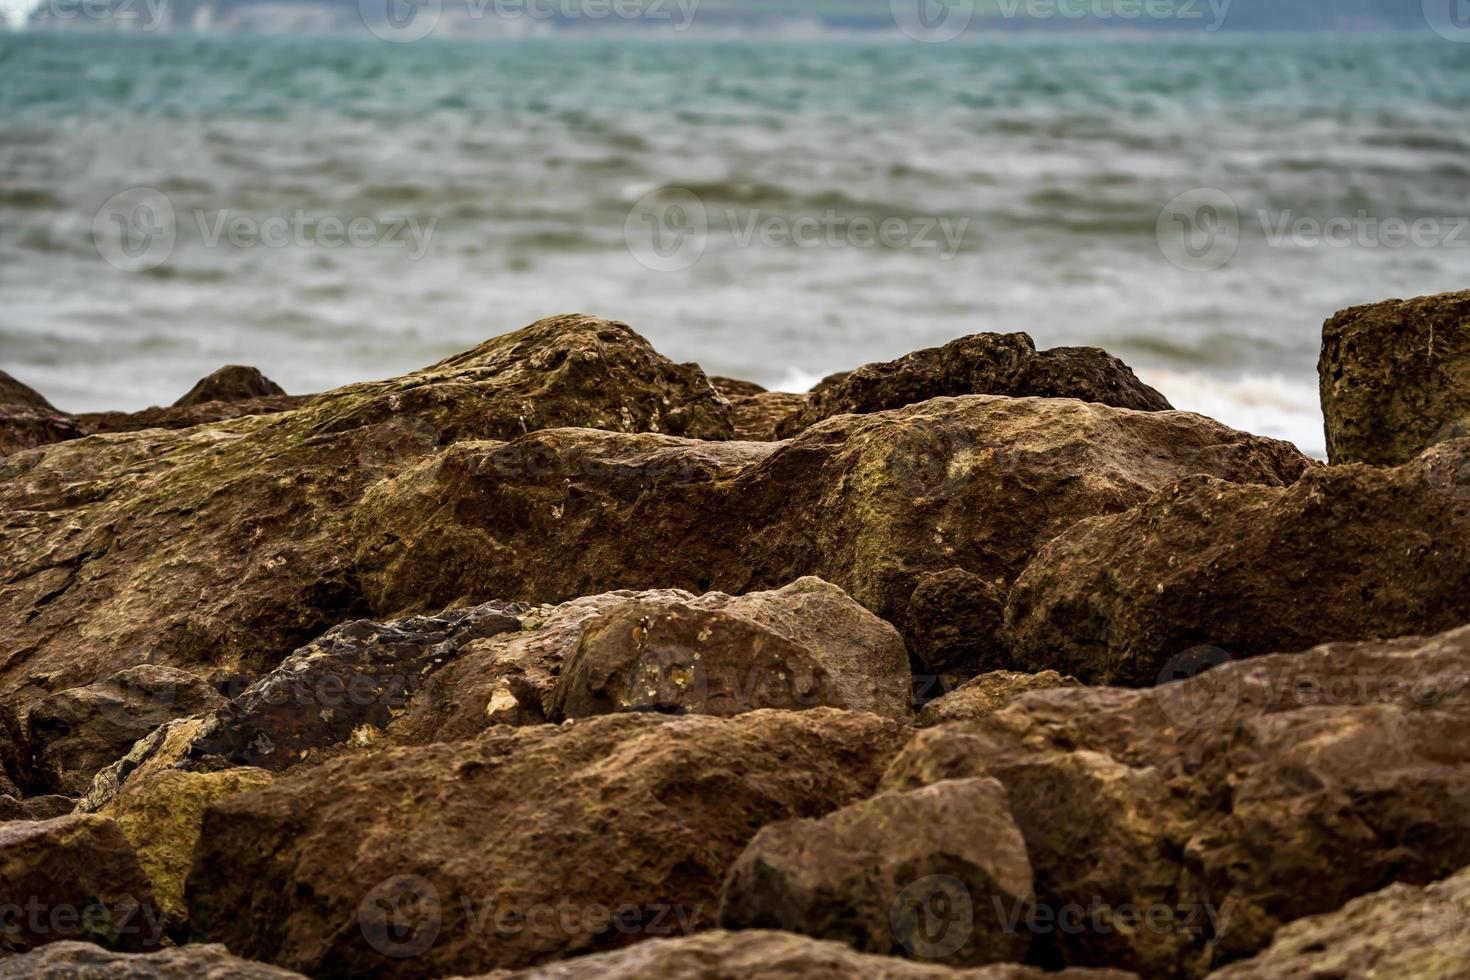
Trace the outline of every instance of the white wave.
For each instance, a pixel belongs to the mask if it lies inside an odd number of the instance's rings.
[[[1163,393],[1176,408],[1210,417],[1240,430],[1291,442],[1306,454],[1321,459],[1326,459],[1324,424],[1317,385],[1297,379],[1274,375],[1248,375],[1236,378],[1223,378],[1202,373],[1162,369],[1137,369],[1140,378]]]

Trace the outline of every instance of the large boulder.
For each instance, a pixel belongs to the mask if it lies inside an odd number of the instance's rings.
[[[757,930],[733,932],[716,930],[689,937],[649,940],[624,950],[585,957],[530,970],[495,976],[495,980],[858,980],[1085,980],[1137,980],[1132,974],[1103,970],[1068,970],[1052,974],[1016,965],[999,965],[973,969],[958,969],[860,953],[843,944],[773,931]]]
[[[907,729],[873,715],[819,709],[801,712],[760,711],[728,719],[705,716],[615,715],[550,726],[493,729],[475,741],[385,749],[289,772],[262,789],[217,802],[208,809],[186,892],[195,939],[224,942],[233,952],[316,975],[432,976],[536,965],[562,957],[612,948],[649,936],[681,934],[711,923],[725,870],[761,827],[781,819],[818,816],[868,796]]]
[[[1325,323],[1319,372],[1329,458],[1335,463],[1360,462],[1391,467],[1408,462],[1439,441],[1470,436],[1470,291],[1400,301],[1395,300],[1344,310]]]
[[[1031,936],[1010,926],[1023,917],[1034,900],[1032,874],[1023,837],[1012,818],[1003,785],[992,779],[941,781],[910,792],[880,794],[819,819],[786,821],[763,828],[730,869],[722,894],[719,919],[724,928],[771,928],[843,942],[868,953],[905,956],[959,966],[1021,961],[1027,956]],[[954,919],[936,925],[934,909],[946,906]]]
[[[59,793],[77,795],[85,792],[98,772],[124,755],[140,739],[171,719],[207,712],[226,702],[213,686],[185,671],[146,663],[121,671],[99,682],[54,694],[33,704],[27,716],[29,740],[36,757],[38,775],[48,789]]]
[[[1169,487],[1129,512],[1078,524],[1047,546],[1014,585],[1009,601],[1012,666],[1021,670],[1058,669],[1093,684],[1148,685],[1169,674],[1183,658],[1224,654],[1237,657],[1304,648],[1323,642],[1432,633],[1470,622],[1470,440],[1439,445],[1400,469],[1385,470],[1362,465],[1312,469],[1291,488],[1236,485],[1201,477]]]
[[[1013,397],[1071,398],[1142,411],[1167,411],[1172,407],[1161,394],[1139,381],[1131,369],[1120,360],[1097,348],[1062,348],[1038,352],[1032,339],[1025,333],[1000,334],[990,333],[962,337],[940,348],[920,350],[891,362],[870,364],[828,379],[809,394],[806,406],[776,425],[782,438],[793,436],[811,425],[839,414],[861,414],[893,409],[939,397],[969,395],[999,395]]]
[[[548,319],[405,377],[350,386],[319,396],[295,411],[243,418],[184,430],[97,436],[0,459],[0,619],[10,625],[0,643],[0,702],[18,706],[145,661],[194,670],[212,681],[259,673],[331,626],[373,612],[359,588],[351,557],[350,516],[367,488],[459,439],[507,439],[544,426],[578,425],[716,439],[730,436],[729,408],[694,365],[673,365],[624,324],[582,316]]]
[[[67,941],[54,943],[23,955],[0,960],[0,980],[200,980],[305,980],[301,975],[267,965],[239,959],[219,945],[191,945],[145,953],[123,953],[111,951],[90,943]]]
[[[1208,980],[1376,980],[1380,978],[1413,978],[1425,980],[1456,980],[1470,973],[1470,870],[1423,888],[1398,883],[1380,892],[1351,901],[1338,911],[1294,922],[1278,932],[1271,946],[1258,956],[1211,973]]]
[[[0,946],[12,953],[63,940],[80,939],[123,951],[156,949],[164,939],[163,915],[154,903],[151,888],[125,835],[112,820],[93,815],[70,815],[47,820],[0,823],[0,907],[5,913]]]
[[[1035,873],[1039,917],[1022,919],[1035,937],[1031,962],[1118,966],[1154,978],[1199,978],[1217,966],[1259,953],[1288,921],[1331,911],[1396,881],[1424,886],[1470,865],[1470,708],[1463,697],[1470,666],[1470,628],[1430,639],[1331,645],[1303,652],[1221,664],[1198,677],[1150,690],[1062,688],[1031,693],[981,720],[942,725],[920,731],[885,774],[885,789],[905,790],[945,780],[990,777],[1004,784]]]
[[[0,458],[12,453],[79,437],[86,432],[74,418],[57,410],[39,393],[18,381],[7,373],[0,371]]]
[[[226,365],[197,382],[186,394],[173,403],[173,407],[178,408],[217,402],[235,402],[268,397],[285,395],[286,391],[253,367],[234,365]]]
[[[1130,508],[1161,487],[1194,472],[1277,487],[1295,480],[1310,463],[1288,445],[1235,432],[1192,414],[1136,412],[1072,400],[975,396],[931,401],[899,410],[827,420],[787,443],[706,443],[668,437],[565,429],[533,433],[512,442],[461,443],[371,489],[356,512],[356,573],[373,607],[404,615],[498,599],[550,604],[614,589],[674,588],[735,594],[778,587],[803,575],[821,576],[903,631],[922,671],[974,676],[974,661],[992,661],[1001,607],[991,603],[989,630],[977,623],[968,646],[946,635],[941,646],[926,646],[910,619],[911,598],[928,577],[958,569],[990,582],[1008,584],[1045,543],[1080,519]]]

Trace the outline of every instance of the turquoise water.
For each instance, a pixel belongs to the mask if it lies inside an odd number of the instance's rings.
[[[0,37],[0,365],[71,410],[167,403],[221,362],[254,363],[295,392],[406,370],[542,316],[579,309],[629,321],[671,356],[774,386],[801,387],[826,372],[981,330],[1029,330],[1041,345],[1098,343],[1128,359],[1177,403],[1321,452],[1314,372],[1321,320],[1348,304],[1470,287],[1470,148],[1470,45],[1403,37],[1026,40],[963,44],[621,40],[426,41],[399,45],[349,38],[32,34]],[[138,187],[168,202],[171,246],[160,263],[109,262],[108,199]],[[1237,209],[1238,248],[1218,265],[1219,193]],[[1165,205],[1190,191],[1191,224],[1176,226]],[[334,244],[333,221],[365,230],[357,244]],[[1336,241],[1312,232],[1333,218],[1353,227]],[[1423,232],[1400,242],[1393,221]]]

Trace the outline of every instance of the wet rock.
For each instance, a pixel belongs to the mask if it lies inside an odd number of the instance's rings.
[[[1344,310],[1325,323],[1319,371],[1329,456],[1334,463],[1361,462],[1391,467],[1411,461],[1429,446],[1450,439],[1470,436],[1470,291],[1406,300],[1395,300]]]
[[[1312,469],[1292,487],[1243,486],[1198,477],[1167,488],[1130,512],[1077,525],[1046,547],[1015,584],[1008,607],[1012,652],[1018,669],[1056,668],[1090,683],[1153,684],[1181,657],[1204,646],[1237,657],[1304,648],[1322,642],[1438,632],[1470,621],[1470,440],[1439,445],[1403,468],[1384,470],[1361,465]]]
[[[1030,674],[1007,671],[997,671],[974,678],[953,691],[925,705],[919,715],[918,723],[923,728],[954,721],[974,720],[994,713],[1025,694],[1035,691],[1063,687],[1080,687],[1081,682],[1053,671]]]
[[[197,382],[190,391],[176,401],[172,407],[186,407],[213,402],[236,402],[259,398],[286,395],[284,389],[266,377],[257,368],[237,365],[226,365]]]
[[[67,939],[80,939],[117,949],[135,951],[156,948],[163,938],[161,914],[154,904],[149,885],[125,836],[112,820],[90,815],[69,815],[49,820],[0,823],[0,904],[6,912],[2,945],[9,953]]]
[[[26,721],[41,780],[53,791],[76,796],[86,791],[98,771],[127,754],[133,744],[170,719],[203,713],[225,703],[225,698],[206,682],[188,672],[164,666],[145,664],[119,672],[99,682],[53,695],[33,704]]]
[[[51,795],[19,799],[10,795],[0,796],[0,821],[23,820],[45,820],[70,814],[74,810],[76,801],[69,797]]]
[[[763,825],[794,817],[815,817],[865,797],[903,739],[904,727],[871,715],[820,709],[802,712],[757,712],[728,719],[700,716],[616,715],[555,726],[492,730],[475,741],[382,750],[284,774],[267,787],[215,803],[207,812],[186,894],[196,937],[306,973],[330,972],[360,976],[429,976],[523,967],[658,936],[677,935],[710,923],[726,868]]]
[[[210,803],[269,784],[272,775],[256,768],[240,768],[202,774],[169,768],[129,782],[103,813],[115,820],[137,853],[138,861],[150,883],[154,897],[166,917],[170,934],[177,934],[189,915],[184,900],[184,882],[193,861],[205,809]]]
[[[90,943],[69,941],[50,944],[29,953],[0,961],[0,980],[199,980],[305,980],[299,974],[236,958],[221,945],[191,945],[148,953],[123,953],[111,951]]]
[[[902,790],[950,779],[990,777],[1004,784],[1035,873],[1038,908],[1051,910],[1034,933],[1031,963],[1114,965],[1151,977],[1202,977],[1208,970],[1263,951],[1281,925],[1332,910],[1394,882],[1426,885],[1470,865],[1470,709],[1463,694],[1470,671],[1470,628],[1432,638],[1324,646],[1310,651],[1221,664],[1195,678],[1146,691],[1099,688],[1064,688],[1034,692],[979,720],[923,729],[885,774],[885,789]]]
[[[961,338],[941,347],[918,351],[891,362],[871,364],[827,379],[810,394],[807,406],[778,427],[779,436],[787,438],[820,421],[841,414],[861,414],[894,409],[935,398],[968,395],[997,395],[1013,397],[1071,398],[1142,411],[1167,411],[1172,407],[1160,393],[1141,383],[1126,364],[1096,348],[1060,348],[1038,353],[1031,338],[1025,333],[1001,334],[987,333]]]
[[[1003,786],[992,779],[942,781],[908,793],[885,793],[815,820],[786,821],[764,827],[732,866],[722,892],[719,921],[724,928],[770,928],[844,942],[863,952],[905,956],[957,966],[1021,961],[1027,954],[1031,936],[1008,925],[1025,914],[1033,900],[1032,873],[1024,840],[1012,817]],[[944,905],[956,919],[935,929],[934,910]]]
[[[734,932],[715,930],[690,937],[650,940],[624,950],[585,957],[522,972],[498,976],[497,980],[725,980],[732,977],[741,980],[894,980],[1136,980],[1132,974],[1100,970],[1070,970],[1052,974],[1016,965],[1000,965],[971,969],[958,969],[860,953],[843,944],[773,931],[755,930]]]
[[[580,425],[718,439],[731,435],[727,408],[696,366],[671,364],[624,324],[580,316],[548,319],[405,377],[347,387],[319,396],[295,411],[243,418],[180,431],[98,436],[0,459],[0,620],[12,625],[0,640],[0,701],[18,707],[146,660],[197,672],[211,680],[260,674],[329,627],[369,614],[351,564],[350,516],[366,488],[461,439],[506,439],[547,425]]]
[[[1455,978],[1465,976],[1470,959],[1470,926],[1466,923],[1465,910],[1470,907],[1470,872],[1422,888],[1400,884],[1350,902],[1339,911],[1294,922],[1279,931],[1269,949],[1256,957],[1212,973],[1209,980],[1372,980],[1376,978]]]
[[[1010,581],[1043,544],[1081,518],[1125,509],[1185,474],[1200,472],[1275,485],[1294,480],[1309,463],[1287,445],[1238,433],[1190,414],[1134,412],[1062,399],[976,398],[935,400],[893,412],[834,418],[785,443],[695,443],[668,437],[562,429],[535,433],[510,443],[462,443],[372,489],[356,512],[357,574],[373,607],[407,615],[494,599],[549,603],[621,588],[675,588],[736,594],[778,587],[804,575],[819,575],[889,622],[904,625],[913,592],[922,575],[959,567],[988,581]],[[930,654],[910,631],[909,649],[922,665]],[[990,650],[993,636],[974,639]]]

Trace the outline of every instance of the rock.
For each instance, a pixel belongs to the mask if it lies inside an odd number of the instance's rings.
[[[156,948],[163,938],[162,917],[154,903],[149,885],[125,836],[113,821],[93,815],[71,815],[48,820],[0,823],[0,905],[6,913],[2,945],[7,952],[20,952],[46,943],[79,938],[112,948],[134,951]]]
[[[1397,883],[1380,892],[1351,901],[1339,911],[1294,922],[1278,932],[1270,948],[1259,956],[1212,973],[1208,980],[1318,980],[1329,977],[1339,980],[1375,980],[1379,978],[1423,978],[1427,980],[1452,980],[1466,975],[1470,958],[1470,926],[1466,925],[1465,910],[1470,907],[1470,872],[1462,872],[1450,879],[1421,888]]]
[[[1112,971],[1077,970],[1049,973],[1010,964],[974,969],[959,969],[859,953],[844,945],[774,931],[758,930],[734,932],[716,930],[689,937],[649,940],[619,951],[584,957],[522,972],[498,975],[498,980],[729,980],[976,980],[1137,980],[1133,975]]]
[[[1429,446],[1445,440],[1470,436],[1470,290],[1404,301],[1396,300],[1340,311],[1325,324],[1319,371],[1329,456],[1333,463],[1367,463],[1392,467],[1411,461]]]
[[[154,773],[186,765],[190,757],[190,747],[205,724],[202,718],[185,718],[175,720],[161,726],[137,742],[125,756],[98,772],[90,787],[77,803],[77,812],[96,813],[107,807],[128,780],[145,778]]]
[[[71,689],[34,703],[26,720],[40,775],[46,787],[63,794],[78,795],[86,791],[98,771],[125,755],[135,742],[172,718],[204,713],[226,702],[212,686],[186,671],[157,665],[145,664],[119,672],[98,683]]]
[[[998,671],[976,677],[949,693],[925,705],[917,721],[922,728],[955,721],[976,720],[998,711],[1024,694],[1034,691],[1063,687],[1080,687],[1081,682],[1053,671],[1046,671],[1036,674],[1026,674],[1008,671]]]
[[[163,407],[155,406],[132,412],[110,411],[78,414],[72,417],[81,430],[80,435],[138,432],[147,429],[164,429],[175,430],[228,421],[249,416],[275,414],[303,407],[311,402],[314,396],[275,395],[228,401],[209,401],[181,406]]]
[[[1197,978],[1224,964],[1260,953],[1285,923],[1334,910],[1394,882],[1425,885],[1470,866],[1470,707],[1463,696],[1470,671],[1470,628],[1433,638],[1330,645],[1303,652],[1224,663],[1197,677],[1147,691],[1066,687],[1030,693],[986,718],[922,729],[898,757],[884,778],[885,790],[904,791],[943,780],[990,777],[1004,784],[1035,873],[1038,909],[1046,909],[1028,963],[1112,965],[1154,978]]]
[[[773,441],[779,438],[778,432],[785,421],[806,407],[808,395],[782,392],[771,392],[752,382],[712,376],[709,383],[731,403],[731,414],[735,439],[750,441]]]
[[[186,893],[195,939],[224,942],[234,952],[305,972],[366,976],[429,976],[522,967],[626,944],[636,938],[686,933],[712,920],[724,871],[763,825],[794,817],[814,817],[867,796],[907,729],[876,716],[821,709],[803,712],[757,712],[726,719],[703,716],[616,715],[555,726],[494,729],[475,741],[382,750],[284,774],[265,788],[217,802],[208,808]]]
[[[563,429],[530,434],[512,442],[463,442],[371,489],[357,509],[355,571],[372,607],[400,617],[495,599],[548,604],[616,589],[673,588],[736,594],[779,587],[803,575],[820,576],[902,630],[919,665],[940,657],[963,677],[971,652],[948,641],[940,653],[927,649],[908,622],[912,594],[925,575],[957,568],[990,582],[1009,583],[1046,541],[1085,517],[1125,510],[1184,475],[1202,472],[1245,482],[1291,483],[1310,463],[1287,445],[1238,433],[1191,414],[1135,412],[1071,400],[976,397],[932,401],[895,411],[830,419],[786,443],[701,443],[669,437]],[[993,661],[994,636],[973,638],[974,661]]]
[[[69,941],[49,944],[29,953],[0,961],[0,980],[198,980],[305,980],[299,974],[236,958],[221,945],[191,945],[148,953],[122,953],[110,951],[90,943]]]
[[[544,426],[581,425],[719,439],[730,436],[729,410],[695,366],[669,363],[624,324],[573,315],[546,320],[399,379],[354,385],[318,396],[298,410],[181,430],[98,436],[0,459],[0,620],[11,625],[0,642],[0,702],[18,707],[145,661],[194,671],[212,681],[259,674],[331,626],[374,613],[361,593],[351,559],[350,517],[368,486],[461,439],[507,439]]]
[[[213,402],[236,402],[259,398],[285,395],[286,391],[253,367],[234,365],[227,365],[200,380],[183,396],[174,403],[175,408],[186,407]]]
[[[55,411],[54,407],[39,392],[25,385],[4,371],[0,371],[0,404],[12,406]]]
[[[1004,788],[993,779],[942,781],[907,793],[886,793],[849,806],[820,819],[787,821],[764,827],[733,865],[724,883],[719,914],[721,927],[778,929],[845,942],[860,951],[884,955],[900,955],[957,966],[1012,962],[1026,958],[1031,936],[1008,925],[1025,914],[1034,900],[1031,869],[1024,840],[1011,815]],[[954,920],[936,924],[935,908],[946,906]]]
[[[991,582],[960,567],[919,576],[909,601],[906,620],[928,682],[920,685],[923,699],[954,688],[979,671],[989,670],[1009,662],[1004,633],[1004,619],[1008,585],[1005,576]]]
[[[55,442],[79,437],[84,432],[72,418],[58,411],[40,394],[4,372],[0,370],[0,457]]]
[[[1361,465],[1312,469],[1292,487],[1243,486],[1198,477],[1167,488],[1130,512],[1081,523],[1059,537],[1040,553],[1013,587],[1007,610],[1016,669],[1056,669],[1095,684],[1153,685],[1177,658],[1205,646],[1239,658],[1333,641],[1439,632],[1470,621],[1470,440],[1439,445],[1405,467],[1388,471]]]
[[[184,883],[193,859],[206,806],[215,801],[269,784],[272,775],[256,768],[240,768],[210,773],[199,773],[168,769],[129,781],[105,811],[119,826],[137,853],[138,861],[150,883],[155,900],[167,918],[169,934],[176,934],[189,917],[184,900]]]
[[[862,414],[894,409],[940,397],[968,395],[995,395],[1015,397],[1071,398],[1142,411],[1167,411],[1172,407],[1157,391],[1141,383],[1126,364],[1096,348],[1060,348],[1038,353],[1031,338],[1025,333],[1001,334],[988,333],[959,338],[943,347],[921,350],[891,362],[871,364],[827,379],[810,394],[807,406],[777,427],[780,437],[787,438],[820,421],[842,414]]]
[[[70,814],[75,808],[76,801],[68,797],[52,795],[18,799],[13,795],[0,796],[0,821],[25,820],[45,820]]]

